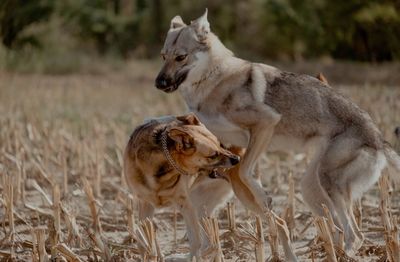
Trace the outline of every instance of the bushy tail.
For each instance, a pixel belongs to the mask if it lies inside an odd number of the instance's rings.
[[[400,184],[400,156],[389,146],[391,145],[386,145],[384,151],[384,153],[388,163],[387,167],[388,167],[390,177],[398,184]]]

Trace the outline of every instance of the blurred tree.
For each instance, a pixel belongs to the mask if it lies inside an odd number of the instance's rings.
[[[330,32],[324,39],[327,52],[336,58],[366,61],[380,61],[400,59],[400,3],[393,0],[371,0],[367,1],[357,0],[343,2],[339,5],[330,1],[326,1],[324,10],[322,10],[322,19],[324,32]]]
[[[264,0],[264,5],[262,23],[264,44],[268,47],[264,53],[266,56],[278,58],[283,55],[295,59],[306,57],[317,57],[323,55],[330,55],[334,58],[367,61],[382,61],[400,59],[400,2],[393,0],[350,0],[341,2],[325,0],[307,0],[303,1],[289,0]]]
[[[99,53],[104,54],[109,51],[115,51],[121,55],[126,56],[130,49],[136,45],[136,38],[134,34],[138,31],[139,16],[135,16],[131,13],[122,13],[121,0],[72,0],[66,1],[61,11],[61,15],[66,19],[67,23],[73,30],[77,32],[76,36],[85,41],[93,41]]]
[[[168,30],[170,19],[176,15],[181,15],[187,24],[201,15],[208,6],[211,28],[229,48],[243,56],[261,59],[265,58],[297,60],[327,56],[335,58],[365,61],[387,61],[400,59],[400,2],[396,0],[351,0],[341,1],[319,0],[206,0],[199,1],[171,0],[66,0],[57,2],[52,0],[0,0],[0,36],[4,46],[13,49],[29,41],[33,46],[37,41],[38,35],[26,33],[26,28],[51,19],[62,20],[59,30],[68,33],[78,44],[79,48],[96,49],[99,54],[113,53],[125,57],[151,57],[157,55]]]
[[[2,0],[0,3],[0,36],[4,46],[10,49],[18,49],[28,44],[39,47],[40,43],[35,35],[31,34],[24,34],[24,30],[30,26],[30,25],[43,22],[48,21],[54,9],[54,1],[50,0]]]

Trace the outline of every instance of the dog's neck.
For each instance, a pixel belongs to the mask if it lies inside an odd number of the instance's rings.
[[[197,63],[195,67],[191,69],[186,81],[185,86],[193,86],[197,87],[208,80],[212,80],[216,75],[220,74],[221,66],[225,60],[233,57],[233,53],[223,45],[223,43],[219,40],[217,36],[212,33],[208,34],[207,45],[206,51],[201,51],[196,53]]]
[[[227,48],[223,44],[214,34],[210,33],[208,41],[209,48],[207,52],[197,54],[201,64],[196,68],[192,68],[193,72],[190,72],[187,82],[183,84],[180,90],[189,108],[194,112],[198,105],[205,98],[211,93],[213,89],[217,87],[224,77],[228,77],[232,73],[231,70],[233,64],[242,63],[245,61],[234,56],[232,52]]]
[[[209,49],[210,56],[211,56],[213,60],[218,60],[223,59],[228,57],[232,57],[234,56],[233,52],[226,47],[215,34],[211,33],[208,36],[207,42]]]
[[[192,88],[197,89],[199,89],[205,82],[209,82],[216,78],[217,78],[220,73],[220,65],[218,64],[206,71],[206,73],[202,74],[201,78],[200,79],[196,81],[191,83]]]
[[[165,157],[169,163],[180,175],[184,175],[185,176],[190,174],[180,166],[173,158],[170,153],[168,147],[168,139],[167,132],[165,129],[161,134],[161,148],[163,153]]]

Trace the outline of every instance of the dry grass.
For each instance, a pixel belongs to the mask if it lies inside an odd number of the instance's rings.
[[[33,261],[47,261],[54,258],[60,261],[160,261],[165,260],[176,261],[188,251],[188,244],[184,239],[185,227],[181,217],[172,210],[160,210],[153,221],[138,222],[135,202],[126,187],[122,171],[122,152],[131,131],[146,117],[169,114],[179,114],[184,112],[184,107],[178,93],[169,96],[153,88],[153,81],[158,65],[146,62],[140,63],[129,63],[122,72],[113,72],[102,75],[72,75],[68,76],[14,75],[10,73],[0,73],[0,224],[0,255],[4,260]],[[216,217],[203,219],[202,225],[212,244],[208,258],[217,261],[294,261],[296,256],[300,261],[316,261],[328,255],[328,261],[399,261],[398,221],[400,195],[385,178],[363,197],[356,214],[367,240],[357,254],[345,254],[340,246],[334,246],[331,240],[333,228],[328,217],[313,218],[303,202],[299,193],[299,181],[309,158],[302,154],[268,154],[268,159],[265,155],[259,165],[265,187],[274,197],[274,213],[270,213],[265,222],[248,213],[236,199]],[[370,113],[388,140],[392,140],[393,127],[400,124],[400,86],[337,86]]]

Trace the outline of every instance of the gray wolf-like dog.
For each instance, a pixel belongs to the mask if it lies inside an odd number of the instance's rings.
[[[375,183],[385,167],[389,167],[389,172],[394,179],[400,181],[400,158],[385,140],[369,115],[355,104],[322,81],[310,76],[282,71],[274,67],[259,63],[251,62],[235,57],[210,30],[207,12],[187,26],[178,15],[172,19],[161,53],[164,64],[155,81],[156,88],[168,93],[179,89],[190,111],[194,112],[205,125],[212,132],[225,144],[246,148],[246,152],[240,163],[238,179],[232,176],[231,182],[235,193],[242,203],[261,215],[267,210],[271,199],[253,176],[253,170],[257,160],[264,150],[282,150],[302,149],[309,145],[315,147],[313,158],[301,182],[302,197],[315,215],[324,215],[322,204],[328,207],[333,217],[335,224],[344,230],[346,249],[356,248],[363,242],[363,236],[358,227],[352,211],[352,203]]]
[[[239,162],[238,156],[223,148],[215,136],[202,125],[196,116],[192,114],[178,117],[167,117],[152,119],[137,127],[131,136],[124,154],[124,173],[129,186],[139,200],[139,216],[140,220],[153,217],[154,209],[174,205],[178,207],[187,225],[191,255],[200,258],[201,247],[206,248],[208,244],[203,236],[202,240],[199,219],[209,214],[222,202],[220,198],[215,198],[213,194],[229,196],[231,192],[229,187],[224,186],[227,182],[222,179],[210,179],[220,176],[215,173],[217,168],[230,168]]]

